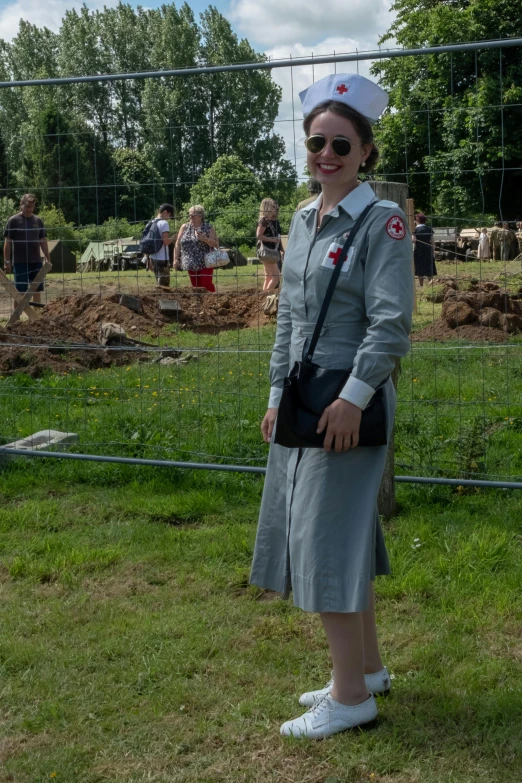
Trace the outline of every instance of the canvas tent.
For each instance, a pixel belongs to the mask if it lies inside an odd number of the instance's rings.
[[[68,272],[76,272],[76,256],[67,244],[61,240],[49,240],[48,243],[49,254],[52,265],[52,269],[49,274],[54,274]]]
[[[89,261],[96,262],[102,260],[104,257],[104,249],[103,242],[99,241],[90,242],[80,258],[80,263],[82,266],[87,265]]]

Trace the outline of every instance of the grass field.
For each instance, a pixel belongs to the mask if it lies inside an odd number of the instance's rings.
[[[338,736],[317,744],[282,740],[277,732],[281,721],[299,714],[298,694],[329,679],[329,660],[317,616],[304,614],[279,598],[247,586],[262,481],[258,477],[60,463],[12,461],[0,475],[0,782],[35,783],[52,780],[68,783],[268,783],[503,783],[522,779],[522,503],[519,493],[481,492],[463,496],[448,489],[399,487],[399,515],[384,526],[393,564],[393,577],[378,580],[378,611],[384,657],[393,677],[392,696],[379,702],[380,723],[372,733]]]
[[[522,499],[516,491],[484,491],[398,485],[398,516],[384,524],[394,570],[392,577],[378,580],[378,608],[384,657],[394,677],[392,697],[380,701],[380,726],[368,734],[339,736],[317,744],[284,741],[277,732],[281,722],[300,713],[297,697],[304,691],[329,679],[327,648],[316,616],[303,614],[275,596],[247,586],[262,480],[252,475],[149,469],[58,461],[13,459],[0,463],[0,783],[193,783],[518,783],[522,777]],[[217,335],[195,334],[174,328],[158,342],[193,351],[200,357],[181,367],[142,363],[104,370],[45,375],[37,380],[20,373],[0,379],[2,443],[48,427],[79,433],[78,452],[264,465],[267,452],[258,432],[268,393],[268,364],[274,325]],[[514,337],[509,345],[415,344],[402,364],[396,434],[397,473],[489,478],[522,476],[522,338]],[[417,330],[434,318],[441,307],[422,297],[414,323]]]
[[[264,464],[267,450],[260,440],[259,426],[268,398],[268,366],[275,326],[209,335],[196,334],[174,328],[159,343],[192,351],[197,358],[182,366],[165,366],[155,363],[135,363],[113,369],[47,375],[35,380],[20,372],[0,379],[0,403],[3,414],[1,432],[4,443],[50,428],[79,434],[77,451],[170,459]],[[444,344],[414,343],[411,353],[402,361],[397,419],[396,454],[398,472],[413,475],[442,475],[465,478],[522,478],[522,338],[517,336],[507,345],[469,346],[450,341]]]

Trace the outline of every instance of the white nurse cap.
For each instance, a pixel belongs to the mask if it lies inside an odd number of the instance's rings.
[[[388,104],[389,96],[382,88],[370,80],[357,74],[332,74],[316,82],[299,94],[302,103],[303,113],[305,117],[319,104],[326,101],[337,101],[345,104],[356,110],[365,117],[372,124],[378,119]]]

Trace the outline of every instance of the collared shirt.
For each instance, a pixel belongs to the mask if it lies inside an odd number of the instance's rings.
[[[332,210],[324,214],[330,217],[338,218],[341,210],[348,214],[355,220],[356,220],[367,205],[376,199],[374,191],[369,184],[365,182],[360,184],[344,197]],[[321,193],[314,201],[301,210],[309,212],[314,209],[317,212],[321,209],[323,194]]]
[[[396,358],[408,352],[413,299],[412,246],[404,213],[394,202],[380,201],[372,210],[362,225],[343,265],[316,350],[313,361],[325,368],[352,368],[352,372],[340,396],[364,410],[378,386],[393,372]],[[285,260],[284,280],[279,302],[278,324],[271,364],[271,390],[269,407],[278,407],[284,379],[294,362],[302,360],[317,320],[331,274],[339,258],[342,247],[356,220],[367,205],[377,199],[369,183],[362,183],[322,217],[321,224],[317,229],[317,214],[322,202],[322,194],[312,203],[295,214],[291,226]]]

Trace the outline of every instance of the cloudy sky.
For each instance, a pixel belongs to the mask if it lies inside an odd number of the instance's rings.
[[[324,55],[328,54],[375,50],[380,36],[390,25],[393,18],[390,10],[391,0],[284,0],[228,0],[221,2],[214,0],[187,0],[197,14],[213,2],[230,21],[239,36],[247,38],[254,47],[275,59]],[[272,73],[274,80],[283,87],[283,96],[278,123],[278,130],[285,138],[288,154],[295,162],[300,175],[304,164],[301,140],[302,134],[298,120],[302,117],[297,93],[313,81],[335,70],[333,65],[315,67],[307,66],[291,69],[274,69]],[[57,31],[65,9],[81,6],[81,2],[62,0],[0,0],[0,37],[7,41],[16,35],[20,18]],[[115,5],[115,0],[87,0],[87,5],[92,8]],[[357,62],[337,66],[337,71],[357,72]],[[359,72],[367,76],[370,62],[362,61],[359,66]],[[159,6],[160,2],[153,2],[142,2],[143,7]],[[292,85],[294,98],[292,102]]]

